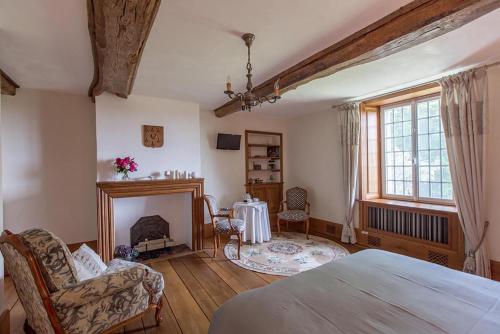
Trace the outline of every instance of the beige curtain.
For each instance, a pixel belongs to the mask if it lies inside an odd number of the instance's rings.
[[[455,200],[460,220],[467,242],[466,260],[464,264],[464,271],[486,277],[491,277],[490,262],[486,246],[483,242],[487,231],[488,224],[485,220],[485,173],[486,163],[485,136],[487,112],[487,81],[485,68],[480,68],[444,78],[440,82],[442,87],[441,100],[441,116],[445,134]]]
[[[346,215],[344,221],[341,239],[342,242],[355,244],[357,242],[354,225],[355,204],[358,178],[358,156],[359,148],[360,122],[359,103],[351,103],[339,106],[339,112],[341,135],[342,157],[343,185],[345,200]]]

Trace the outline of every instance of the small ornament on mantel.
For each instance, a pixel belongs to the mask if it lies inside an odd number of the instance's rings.
[[[156,148],[162,147],[164,143],[164,133],[163,126],[143,125],[143,145],[147,147]]]

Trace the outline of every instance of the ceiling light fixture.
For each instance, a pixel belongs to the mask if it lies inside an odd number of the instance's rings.
[[[230,76],[228,76],[226,86],[226,91],[223,92],[232,100],[239,100],[241,104],[241,110],[245,111],[246,110],[250,112],[252,108],[265,102],[274,103],[281,98],[279,90],[279,77],[276,81],[274,85],[274,96],[270,98],[266,96],[258,97],[252,92],[253,88],[251,70],[252,72],[252,66],[250,60],[250,48],[256,36],[250,33],[245,33],[242,37],[248,50],[248,59],[246,67],[247,71],[246,75],[247,79],[246,92],[242,93],[240,92],[236,93],[232,90]]]

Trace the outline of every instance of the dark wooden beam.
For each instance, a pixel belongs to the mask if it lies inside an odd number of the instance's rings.
[[[255,87],[253,91],[257,96],[271,96],[274,91],[273,84],[279,78],[282,93],[293,89],[312,80],[330,75],[341,70],[385,57],[392,54],[412,47],[456,29],[471,21],[500,7],[500,0],[416,0],[404,6],[376,22],[287,69]],[[240,103],[236,101],[230,101],[215,110],[215,114],[220,118],[240,110]]]
[[[88,18],[88,24],[94,60],[94,77],[89,89],[89,94],[92,98],[106,91],[124,98],[130,95],[144,48],[159,7],[162,0],[87,0]]]
[[[2,95],[6,95],[15,96],[16,94],[16,89],[20,86],[14,82],[7,74],[0,69],[0,79],[1,93]]]

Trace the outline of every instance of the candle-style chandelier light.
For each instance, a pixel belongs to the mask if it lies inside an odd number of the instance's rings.
[[[265,102],[274,103],[281,98],[279,91],[279,77],[276,81],[274,85],[274,96],[270,98],[266,96],[257,97],[252,91],[253,89],[251,70],[252,72],[252,66],[250,60],[250,48],[256,36],[250,33],[242,34],[242,39],[243,39],[248,50],[248,59],[246,67],[247,71],[246,75],[247,79],[246,92],[242,93],[240,92],[236,93],[232,90],[230,77],[228,75],[225,94],[232,100],[236,100],[240,101],[241,105],[241,110],[245,111],[246,110],[250,112],[252,108]]]

